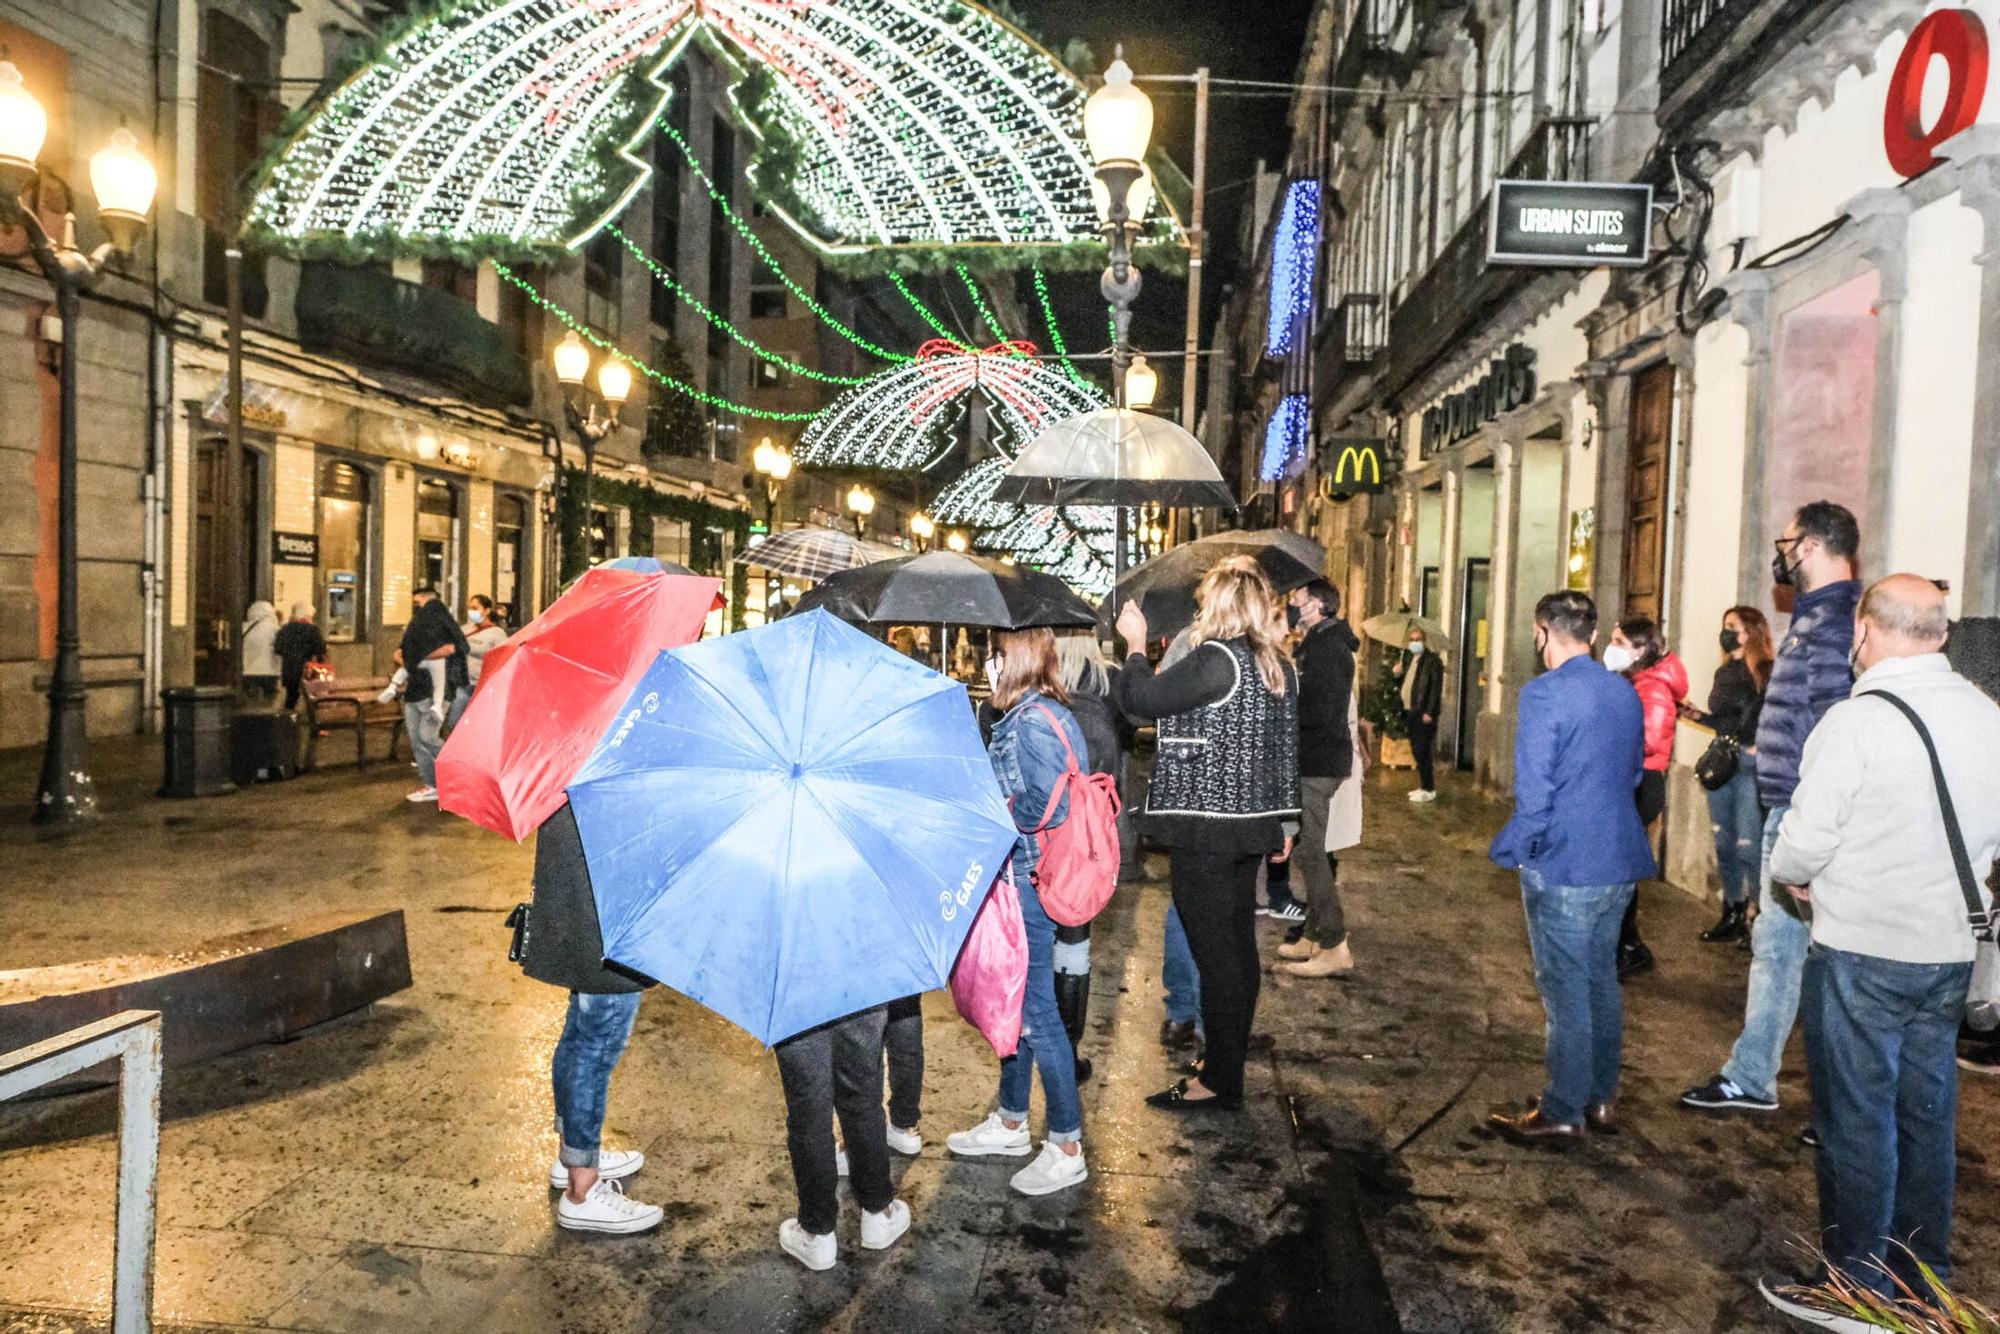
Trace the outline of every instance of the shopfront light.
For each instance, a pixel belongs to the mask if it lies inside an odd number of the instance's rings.
[[[1105,85],[1093,92],[1086,101],[1083,113],[1085,135],[1093,160],[1100,165],[1109,162],[1141,162],[1146,154],[1153,128],[1153,110],[1150,99],[1134,85],[1132,68],[1121,58],[1114,60],[1105,73]]]
[[[968,550],[969,542],[963,532],[953,531],[947,537],[947,547],[953,552],[962,554]]]
[[[36,161],[47,136],[47,116],[39,101],[24,87],[21,72],[11,61],[0,61],[0,188],[5,190],[9,198],[16,198],[37,177]]]
[[[144,230],[157,188],[157,170],[139,149],[136,137],[122,125],[112,133],[110,144],[92,156],[89,166],[92,187],[97,199],[100,221],[113,245],[123,252],[131,252]]]
[[[558,380],[565,386],[578,387],[584,383],[588,373],[590,361],[590,352],[575,330],[569,330],[552,351],[552,360]]]
[[[418,435],[413,442],[414,451],[419,459],[426,462],[435,461],[440,455],[440,443],[434,435],[426,432]]]
[[[1143,355],[1136,355],[1125,375],[1126,405],[1131,408],[1140,409],[1151,407],[1155,403],[1158,386],[1158,376]]]
[[[615,409],[623,404],[629,396],[632,385],[632,370],[623,360],[613,357],[605,360],[598,369],[598,387],[600,395]]]

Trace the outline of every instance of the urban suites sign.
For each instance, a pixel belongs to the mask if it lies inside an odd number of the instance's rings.
[[[1640,266],[1648,262],[1652,189],[1649,184],[1577,183],[1501,180],[1494,188],[1487,260],[1489,264],[1552,267]]]
[[[1510,346],[1501,357],[1492,361],[1486,374],[1470,388],[1444,398],[1423,413],[1419,457],[1428,458],[1440,450],[1471,436],[1484,424],[1533,401],[1536,391],[1533,350],[1520,344]]]

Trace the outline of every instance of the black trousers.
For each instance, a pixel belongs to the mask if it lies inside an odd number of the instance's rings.
[[[890,1120],[897,1127],[908,1130],[917,1128],[921,1115],[921,1098],[924,1069],[924,1035],[920,996],[911,996],[887,1004],[885,1042],[888,1072]]]
[[[837,1173],[832,1117],[837,1112],[850,1163],[852,1187],[864,1210],[880,1213],[893,1200],[882,1098],[886,1009],[877,1006],[777,1043],[775,1050],[787,1105],[787,1142],[799,1203],[797,1218],[804,1231],[817,1236],[833,1232],[837,1217]]]
[[[1244,1085],[1244,1067],[1261,977],[1255,926],[1255,885],[1261,855],[1231,856],[1175,846],[1170,855],[1172,895],[1200,976],[1203,1027],[1206,1041],[1201,1082],[1220,1096],[1241,1096]]]
[[[1434,762],[1434,752],[1437,727],[1435,722],[1423,723],[1420,715],[1406,714],[1407,727],[1421,790],[1435,791]]]
[[[1649,831],[1653,823],[1663,813],[1666,800],[1666,776],[1664,771],[1645,770],[1635,793],[1635,801],[1641,822]],[[1638,893],[1636,889],[1628,904],[1621,924],[1620,945],[1625,948],[1634,947],[1642,943],[1637,920]]]

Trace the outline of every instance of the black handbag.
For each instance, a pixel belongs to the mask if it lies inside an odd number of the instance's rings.
[[[1741,761],[1740,743],[1733,737],[1717,735],[1695,764],[1696,776],[1706,790],[1717,791],[1727,785],[1737,774]]]

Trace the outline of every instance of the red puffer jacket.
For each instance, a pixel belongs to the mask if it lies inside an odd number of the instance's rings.
[[[1644,769],[1651,771],[1666,771],[1670,765],[1677,725],[1677,706],[1688,694],[1688,677],[1684,664],[1674,653],[1668,652],[1652,665],[1633,673],[1630,679],[1642,702],[1645,738]]]

